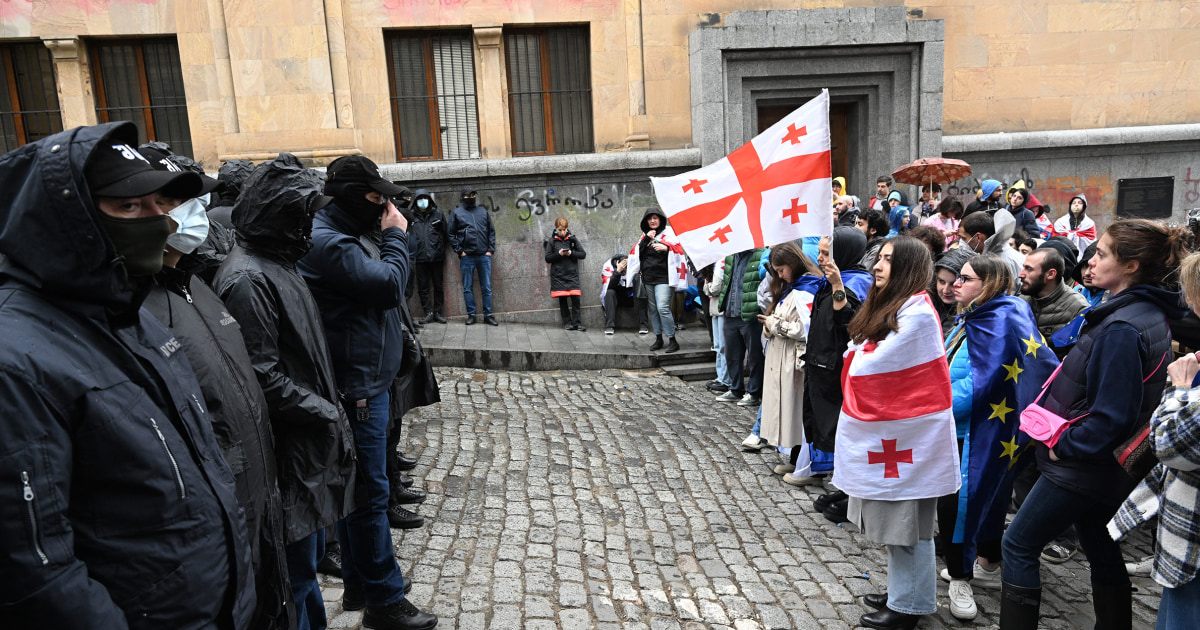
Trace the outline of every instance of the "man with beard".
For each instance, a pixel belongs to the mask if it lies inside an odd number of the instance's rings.
[[[1066,262],[1058,249],[1048,244],[1035,249],[1025,260],[1019,276],[1023,298],[1033,310],[1039,330],[1046,340],[1051,340],[1053,334],[1066,325],[1088,307],[1087,300],[1063,281],[1066,273]],[[1053,348],[1061,360],[1071,348]]]
[[[325,608],[315,570],[324,548],[324,528],[344,518],[354,508],[355,459],[350,424],[341,406],[318,307],[295,263],[310,250],[313,215],[331,200],[320,193],[320,175],[304,167],[296,157],[285,152],[272,161],[259,165],[245,182],[245,187],[231,212],[239,242],[218,269],[213,285],[241,329],[258,382],[264,393],[275,439],[278,480],[283,501],[287,564],[299,630],[325,627]]]
[[[394,555],[387,513],[390,492],[386,449],[390,407],[389,388],[402,367],[404,330],[399,308],[409,277],[408,222],[390,201],[403,190],[381,176],[375,163],[362,156],[345,156],[329,164],[324,190],[334,201],[317,213],[313,223],[313,249],[297,264],[320,309],[342,404],[352,420],[361,483],[365,488],[365,501],[339,524],[339,537],[345,546],[341,561],[345,588],[343,607],[349,610],[365,608],[363,627],[384,630],[412,630],[433,628],[439,620],[433,615],[419,611],[404,597],[405,581]],[[382,229],[377,252],[368,250],[359,239],[378,226]],[[424,494],[403,489],[413,501],[424,501]]]

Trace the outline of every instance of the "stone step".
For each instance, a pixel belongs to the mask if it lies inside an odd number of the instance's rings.
[[[658,366],[662,367],[686,364],[698,364],[707,362],[711,365],[715,364],[716,353],[710,350],[683,350],[669,354],[659,351],[653,354]]]
[[[714,364],[711,361],[706,363],[691,363],[662,366],[664,373],[688,382],[708,381],[716,378],[716,372]]]

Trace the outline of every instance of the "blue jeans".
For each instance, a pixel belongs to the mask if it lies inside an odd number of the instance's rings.
[[[670,308],[674,290],[669,284],[646,285],[654,296],[649,306],[649,313],[653,331],[657,335],[675,336],[675,323]]]
[[[1157,618],[1156,630],[1169,630],[1177,628],[1200,628],[1200,578],[1196,578],[1184,585],[1173,588],[1164,588]]]
[[[919,539],[916,546],[886,545],[888,556],[888,608],[898,612],[914,615],[926,615],[935,613],[937,609],[936,602],[937,576],[934,540],[930,539]]]
[[[366,401],[346,401],[345,406],[351,419],[358,462],[358,483],[366,488],[366,502],[339,523],[339,536],[343,545],[342,561],[343,581],[348,586],[362,587],[369,608],[385,607],[404,599],[401,569],[395,559],[390,527],[387,517],[389,485],[386,469],[386,449],[389,408],[389,395],[386,391]]]
[[[725,347],[724,326],[725,316],[714,316],[712,319],[714,348],[716,355],[716,364],[717,380],[727,386],[731,385],[731,381],[728,373],[728,368],[725,357]]]
[[[460,267],[462,275],[463,291],[467,314],[471,316],[476,316],[476,302],[473,289],[475,272],[477,271],[483,300],[483,316],[490,316],[492,312],[491,269],[492,257],[485,255],[468,255],[460,256]]]
[[[762,417],[762,406],[760,405],[757,412],[756,421],[752,428],[752,434],[756,436],[760,436],[761,423]]]
[[[1120,506],[1102,504],[1092,498],[1061,488],[1042,476],[1035,484],[1003,536],[1002,547],[1004,581],[1015,586],[1032,589],[1041,588],[1040,569],[1040,554],[1045,545],[1052,541],[1070,525],[1074,524],[1080,545],[1091,566],[1091,579],[1093,583],[1129,590],[1130,584],[1119,544],[1107,533],[1106,525]]]
[[[317,576],[316,567],[324,553],[324,529],[320,529],[308,536],[285,546],[285,554],[297,618],[297,630],[325,630],[327,622],[323,600]]]

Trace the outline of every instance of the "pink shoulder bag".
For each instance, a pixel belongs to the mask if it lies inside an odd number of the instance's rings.
[[[1020,429],[1032,438],[1042,442],[1051,448],[1055,446],[1062,434],[1071,424],[1091,414],[1086,413],[1072,419],[1067,419],[1051,412],[1038,404],[1044,396],[1054,379],[1062,368],[1061,362],[1044,384],[1037,398],[1020,413]],[[1147,382],[1160,368],[1167,355],[1165,353],[1160,362],[1150,374],[1143,379],[1143,383]]]

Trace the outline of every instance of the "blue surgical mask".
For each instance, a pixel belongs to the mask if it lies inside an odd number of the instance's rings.
[[[206,240],[210,227],[206,210],[210,195],[206,195],[201,197],[190,199],[171,210],[168,214],[178,225],[176,231],[167,237],[167,245],[184,254],[190,254]]]
[[[429,208],[429,199],[423,198],[416,201],[416,204],[418,208],[423,210]]]

